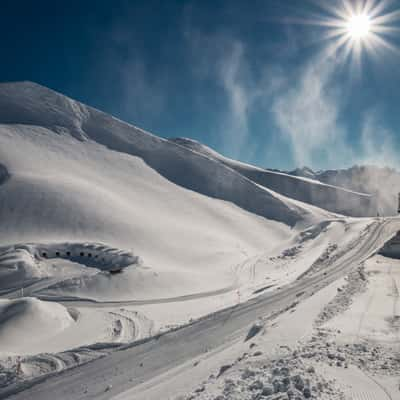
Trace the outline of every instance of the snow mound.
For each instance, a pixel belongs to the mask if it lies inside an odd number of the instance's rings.
[[[356,217],[365,216],[375,216],[377,211],[375,201],[373,195],[348,190],[341,187],[325,184],[313,179],[306,178],[307,174],[302,174],[302,176],[296,176],[276,171],[263,169],[227,158],[223,156],[206,146],[194,140],[186,138],[173,138],[169,141],[190,149],[199,154],[203,154],[211,159],[216,160],[238,172],[245,177],[264,187],[291,198],[320,207],[333,212]],[[308,176],[313,177],[309,169]]]
[[[21,298],[14,300],[0,300],[0,352],[19,352],[23,342],[24,346],[32,345],[36,342],[44,342],[67,328],[74,323],[74,320],[66,308],[59,304],[46,302],[33,298]]]

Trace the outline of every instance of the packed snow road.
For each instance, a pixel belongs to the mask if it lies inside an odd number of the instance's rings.
[[[109,399],[157,376],[201,354],[215,349],[246,336],[250,325],[258,318],[271,316],[295,304],[299,299],[298,294],[302,292],[302,299],[310,296],[318,290],[346,274],[352,268],[364,261],[372,254],[396,231],[400,229],[400,221],[398,217],[374,222],[367,234],[362,236],[355,246],[335,260],[322,271],[303,278],[272,293],[259,296],[243,304],[210,315],[192,324],[156,337],[128,346],[105,357],[73,369],[26,384],[25,388],[20,386],[6,388],[0,392],[0,398],[53,400],[54,399]]]

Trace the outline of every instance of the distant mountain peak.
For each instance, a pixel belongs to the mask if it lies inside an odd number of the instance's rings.
[[[289,173],[292,175],[309,178],[314,179],[315,179],[316,175],[316,174],[311,168],[304,166],[300,168],[297,168]]]

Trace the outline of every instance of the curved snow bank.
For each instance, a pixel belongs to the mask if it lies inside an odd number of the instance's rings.
[[[74,321],[67,309],[60,304],[41,301],[33,298],[23,298],[15,300],[0,300],[0,352],[20,352],[22,348],[33,346],[38,342],[44,342],[69,327]]]
[[[60,258],[70,260],[84,265],[102,270],[111,271],[116,271],[121,270],[129,266],[139,264],[140,260],[138,256],[135,255],[131,252],[109,247],[108,245],[97,243],[70,243],[54,243],[45,245],[43,244],[36,245],[35,254],[36,258],[47,258],[45,259]]]
[[[249,179],[261,185],[285,196],[320,207],[333,212],[356,217],[365,216],[375,216],[377,211],[375,199],[372,195],[361,193],[322,183],[318,181],[288,174],[260,168],[224,157],[208,147],[194,140],[186,138],[172,138],[170,141],[190,149],[198,153],[219,161],[225,165],[235,170]]]
[[[78,267],[88,267],[103,271],[119,271],[130,266],[139,264],[140,259],[131,252],[110,247],[103,244],[95,243],[63,243],[39,244],[21,244],[0,248],[0,289],[4,290],[19,289],[37,280],[58,277],[67,279],[72,275],[85,275],[87,271],[83,268]],[[63,265],[62,260],[67,260],[71,262],[69,265]],[[59,266],[60,272],[56,271]]]
[[[80,140],[89,139],[106,146],[110,149],[142,158],[148,165],[170,181],[183,187],[211,197],[229,201],[246,210],[269,219],[279,221],[292,226],[313,213],[287,199],[281,198],[271,191],[261,187],[237,172],[215,160],[193,152],[184,147],[150,134],[99,111],[85,106],[51,90],[29,82],[0,84],[0,123],[28,124],[46,127],[59,134],[69,133]]]

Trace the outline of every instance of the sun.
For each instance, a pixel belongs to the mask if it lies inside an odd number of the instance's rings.
[[[400,30],[400,11],[395,3],[391,0],[307,0],[323,12],[312,12],[311,17],[295,19],[294,23],[319,26],[325,29],[318,34],[318,41],[322,41],[328,44],[325,48],[327,54],[345,60],[349,57],[356,65],[360,65],[363,53],[373,56],[376,60],[381,60],[382,51],[390,51],[399,56],[400,52],[395,43],[398,39]]]
[[[371,32],[372,24],[371,17],[366,14],[360,14],[356,15],[351,15],[347,22],[347,26],[348,34],[354,39],[359,40],[366,39]]]

